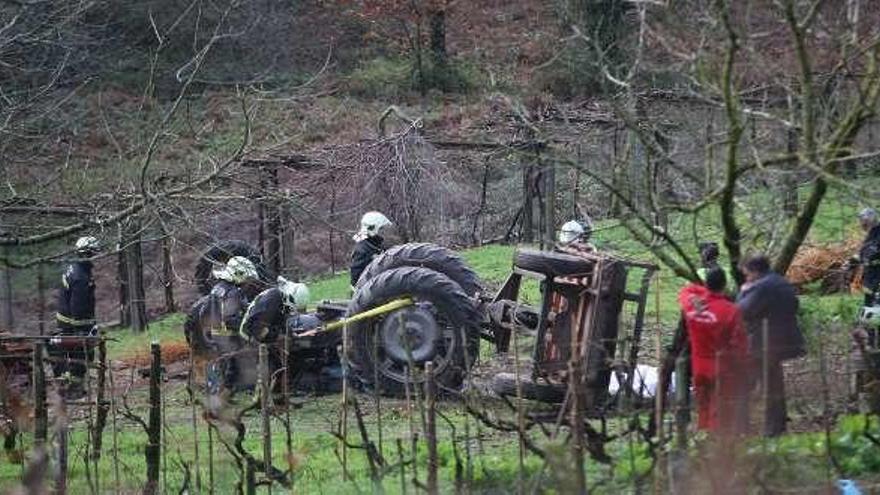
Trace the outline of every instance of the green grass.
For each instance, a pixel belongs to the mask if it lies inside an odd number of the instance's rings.
[[[155,341],[164,344],[177,342],[181,343],[186,341],[183,331],[183,323],[185,319],[185,315],[181,313],[175,313],[150,322],[147,331],[141,332],[135,332],[128,328],[107,331],[106,335],[110,339],[107,344],[108,356],[112,359],[123,359],[137,355],[142,355],[149,350],[151,342]]]

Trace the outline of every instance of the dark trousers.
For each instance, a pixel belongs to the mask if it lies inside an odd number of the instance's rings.
[[[781,435],[786,431],[787,411],[785,395],[784,374],[781,360],[773,355],[768,355],[766,361],[766,367],[763,356],[756,358],[754,362],[752,380],[754,385],[761,383],[761,395],[756,399],[765,404],[763,434],[769,437]]]
[[[75,345],[64,342],[58,344],[50,344],[47,349],[49,355],[52,359],[52,369],[55,377],[60,377],[67,373],[77,382],[81,382],[88,369],[88,365],[94,358],[94,350],[92,346],[83,344]],[[53,334],[60,336],[91,336],[93,329],[91,325],[81,327],[61,327]]]

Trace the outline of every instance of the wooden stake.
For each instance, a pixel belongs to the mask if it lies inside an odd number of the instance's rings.
[[[425,363],[426,397],[427,406],[426,419],[426,427],[425,436],[428,448],[428,463],[427,486],[429,495],[436,495],[438,492],[438,461],[436,427],[436,388],[433,362],[429,361]]]
[[[517,408],[518,448],[518,466],[517,491],[521,494],[525,483],[525,471],[524,467],[525,449],[524,437],[525,433],[525,417],[523,405],[522,386],[520,367],[518,339],[516,328],[511,331],[513,347],[514,367],[514,374],[516,390]],[[541,345],[540,342],[535,345]]]
[[[103,338],[98,341],[98,361],[97,365],[98,369],[96,388],[96,395],[95,402],[97,410],[95,425],[93,433],[93,449],[92,456],[95,461],[99,460],[102,454],[103,434],[106,425],[107,417],[109,410],[109,405],[106,401],[106,397],[107,357],[105,340]]]
[[[396,442],[398,458],[401,494],[406,495],[407,491],[405,462],[403,452],[403,442],[401,438],[397,438]]]
[[[112,369],[108,369],[109,373],[109,382],[111,391],[110,396],[110,407],[113,413],[112,422],[112,427],[113,459],[114,481],[115,493],[117,494],[121,493],[118,441],[117,406],[115,398],[115,383]]]
[[[272,479],[271,481],[272,453],[271,419],[270,412],[272,403],[268,357],[268,348],[266,344],[260,344],[259,349],[259,385],[261,404],[261,430],[263,442],[264,471],[269,480],[269,485],[268,489],[271,494]]]
[[[196,392],[194,380],[196,369],[196,364],[194,358],[194,352],[191,345],[189,351],[190,371],[188,374],[188,389],[191,405],[191,424],[193,435],[194,467],[196,494],[201,493],[201,468],[200,459],[199,436],[197,403],[195,395]],[[210,439],[211,430],[209,426],[208,431]]]
[[[58,443],[57,458],[57,468],[56,472],[54,493],[57,495],[63,495],[67,493],[68,457],[68,420],[66,412],[66,405],[63,397],[58,400],[58,413],[56,419],[56,434]]]
[[[34,440],[35,446],[39,447],[44,446],[47,438],[48,423],[48,419],[46,399],[46,384],[43,355],[44,355],[44,343],[39,341],[34,344],[33,357],[33,374],[34,412],[35,416],[34,423]]]
[[[214,451],[213,446],[213,431],[210,425],[207,429],[208,439],[208,491],[209,495],[214,495],[214,460],[213,455]]]
[[[660,316],[660,278],[657,274],[655,281],[655,313],[656,323],[655,342],[655,352],[657,363],[662,363],[662,330]],[[657,393],[655,396],[655,405],[657,440],[657,444],[662,447],[664,439],[664,399],[663,394]],[[660,462],[660,469],[655,469],[654,484],[654,492],[659,494],[662,490],[662,475],[665,471],[665,466],[663,462],[662,448],[658,462]],[[658,390],[666,390],[662,375],[658,384]]]
[[[348,325],[343,325],[343,373],[342,396],[342,406],[340,430],[341,440],[341,452],[343,476],[344,481],[348,481],[347,448],[348,410],[349,377],[348,358],[348,344],[349,340],[348,331]]]
[[[286,434],[286,447],[287,463],[291,472],[291,486],[290,491],[293,492],[293,483],[295,478],[293,472],[294,468],[293,461],[292,435],[291,418],[290,412],[291,406],[290,388],[291,372],[291,354],[290,339],[288,333],[284,332],[283,342],[284,350],[284,361],[283,388],[285,412]]]
[[[151,363],[149,396],[150,404],[148,423],[148,442],[145,447],[145,458],[147,470],[147,481],[144,487],[144,495],[150,495],[158,493],[159,483],[159,473],[161,462],[161,390],[160,386],[161,380],[161,348],[158,342],[152,342],[151,347],[152,365]]]

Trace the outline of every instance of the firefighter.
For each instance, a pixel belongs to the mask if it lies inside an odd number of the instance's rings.
[[[249,341],[255,341],[263,343],[273,342],[285,331],[288,326],[305,330],[315,328],[319,322],[316,317],[305,312],[310,297],[308,288],[305,284],[288,281],[282,277],[278,277],[276,286],[266,290],[257,295],[247,308],[240,327],[240,335]]]
[[[235,256],[230,258],[223,267],[213,271],[213,277],[219,281],[211,288],[210,294],[212,301],[219,312],[220,322],[225,333],[237,334],[240,327],[242,318],[249,302],[247,297],[248,287],[260,278],[256,267],[252,261],[245,257]]]
[[[305,284],[289,281],[279,276],[275,287],[270,288],[257,295],[247,308],[240,326],[240,336],[251,343],[273,343],[290,328],[299,331],[315,329],[320,325],[320,320],[314,315],[305,312],[310,297],[308,288]],[[269,367],[272,372],[282,367],[282,359],[277,349],[270,349],[269,358]],[[275,391],[280,390],[281,385],[277,382]]]
[[[350,272],[350,281],[352,289],[356,286],[361,274],[375,257],[384,251],[384,240],[380,233],[383,228],[394,224],[382,213],[375,211],[371,211],[363,215],[358,233],[353,236],[355,244],[351,257]]]
[[[860,249],[858,260],[863,267],[862,282],[865,295],[864,306],[868,307],[880,305],[880,215],[874,208],[865,208],[858,215],[860,226],[867,234]]]
[[[569,248],[581,251],[590,252],[595,251],[595,247],[589,242],[593,230],[591,221],[588,218],[583,220],[570,220],[561,226],[557,239],[560,251],[564,251],[564,248]]]
[[[243,345],[239,340],[239,330],[244,313],[249,303],[248,293],[255,282],[259,281],[259,275],[256,265],[246,257],[238,256],[233,256],[221,267],[212,272],[213,277],[217,280],[205,300],[210,316],[211,325],[217,325],[223,335],[227,335],[235,345]],[[221,365],[224,382],[228,388],[234,388],[239,376],[239,369],[235,359],[223,359]]]
[[[739,429],[743,418],[735,417],[743,412],[735,406],[743,391],[742,373],[748,352],[746,335],[739,309],[725,294],[726,276],[723,270],[717,267],[706,271],[704,284],[690,283],[679,292],[679,301],[690,346],[691,369],[698,414],[698,428],[713,431],[732,433]]]
[[[97,334],[95,314],[95,284],[92,271],[93,265],[91,260],[101,248],[96,237],[87,236],[77,239],[75,246],[75,253],[77,258],[66,267],[62,276],[62,286],[58,293],[58,303],[56,317],[58,327],[54,335],[66,337],[73,336],[93,336]],[[84,394],[83,381],[94,353],[90,342],[82,343],[72,343],[68,341],[61,340],[50,343],[49,352],[53,359],[52,368],[56,378],[64,378],[68,380],[66,391],[68,397],[75,398]]]

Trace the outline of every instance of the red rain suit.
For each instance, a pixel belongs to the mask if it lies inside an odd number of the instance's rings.
[[[739,426],[741,418],[734,418],[734,412],[741,409],[735,406],[737,399],[745,400],[741,393],[745,384],[745,365],[747,353],[747,338],[739,310],[735,304],[726,298],[724,294],[710,291],[704,286],[692,283],[684,287],[679,294],[679,302],[685,322],[691,349],[691,363],[698,414],[698,428],[715,431],[722,430],[730,431]]]

